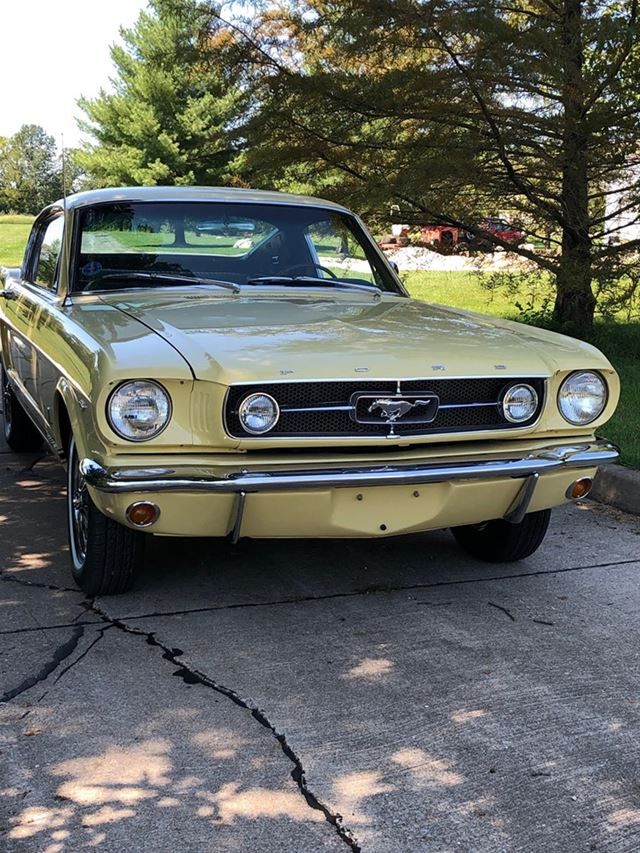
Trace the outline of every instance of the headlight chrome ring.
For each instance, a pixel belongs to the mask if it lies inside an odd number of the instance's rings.
[[[502,412],[506,420],[512,423],[523,423],[531,419],[537,411],[539,399],[536,391],[531,385],[523,383],[519,383],[504,389],[502,396]]]
[[[255,393],[247,396],[241,403],[238,410],[238,416],[243,429],[251,435],[263,435],[272,430],[278,422],[280,415],[280,409],[276,400],[270,395],[266,393]]]
[[[608,387],[606,382],[600,374],[593,371],[577,371],[568,375],[559,388],[557,401],[559,410],[562,416],[568,423],[578,426],[588,425],[597,419],[605,409],[608,399]]]
[[[110,426],[117,435],[125,440],[137,442],[147,441],[160,435],[170,422],[172,414],[171,398],[166,390],[158,382],[151,380],[130,380],[122,383],[115,388],[109,397],[107,404],[107,418]]]

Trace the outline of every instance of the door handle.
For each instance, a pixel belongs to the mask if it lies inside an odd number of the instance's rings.
[[[0,297],[1,297],[7,300],[16,300],[18,297],[18,293],[14,290],[10,288],[7,288],[0,290]]]

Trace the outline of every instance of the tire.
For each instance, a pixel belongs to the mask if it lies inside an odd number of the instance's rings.
[[[113,595],[126,592],[132,587],[136,572],[144,557],[145,535],[122,525],[103,515],[92,501],[79,467],[79,460],[73,435],[69,444],[67,459],[67,505],[68,533],[72,575],[77,585],[88,595]]]
[[[452,528],[451,532],[460,546],[471,555],[485,561],[496,563],[517,561],[530,556],[539,548],[546,534],[552,511],[548,509],[526,515],[521,523],[513,524],[501,519],[488,522],[483,525],[470,525]]]
[[[8,446],[16,452],[34,452],[40,450],[43,444],[43,437],[29,417],[10,386],[4,368],[0,368],[0,378],[3,408],[3,430],[4,438]]]

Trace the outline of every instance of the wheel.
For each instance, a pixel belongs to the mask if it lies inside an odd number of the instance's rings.
[[[31,452],[40,450],[43,443],[43,437],[26,413],[9,384],[5,369],[0,367],[3,409],[4,429],[4,438],[8,446],[16,452]]]
[[[69,444],[67,460],[67,508],[69,545],[72,575],[78,586],[89,595],[111,595],[125,592],[132,587],[136,570],[142,563],[145,543],[144,534],[130,529],[108,518],[99,511],[92,501],[80,469],[75,441],[72,436]]]
[[[520,524],[513,524],[503,520],[490,521],[483,525],[469,525],[452,528],[451,531],[458,544],[471,555],[488,562],[510,562],[523,559],[534,553],[541,544],[547,531],[552,511],[548,509],[526,515]]]

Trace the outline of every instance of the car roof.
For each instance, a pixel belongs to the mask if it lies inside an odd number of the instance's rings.
[[[205,202],[209,201],[235,203],[273,204],[323,207],[346,212],[345,207],[323,199],[281,192],[221,187],[200,187],[151,186],[153,187],[123,187],[92,190],[69,195],[64,202],[69,210],[102,203],[127,202]],[[54,206],[63,207],[63,200],[58,200]]]

